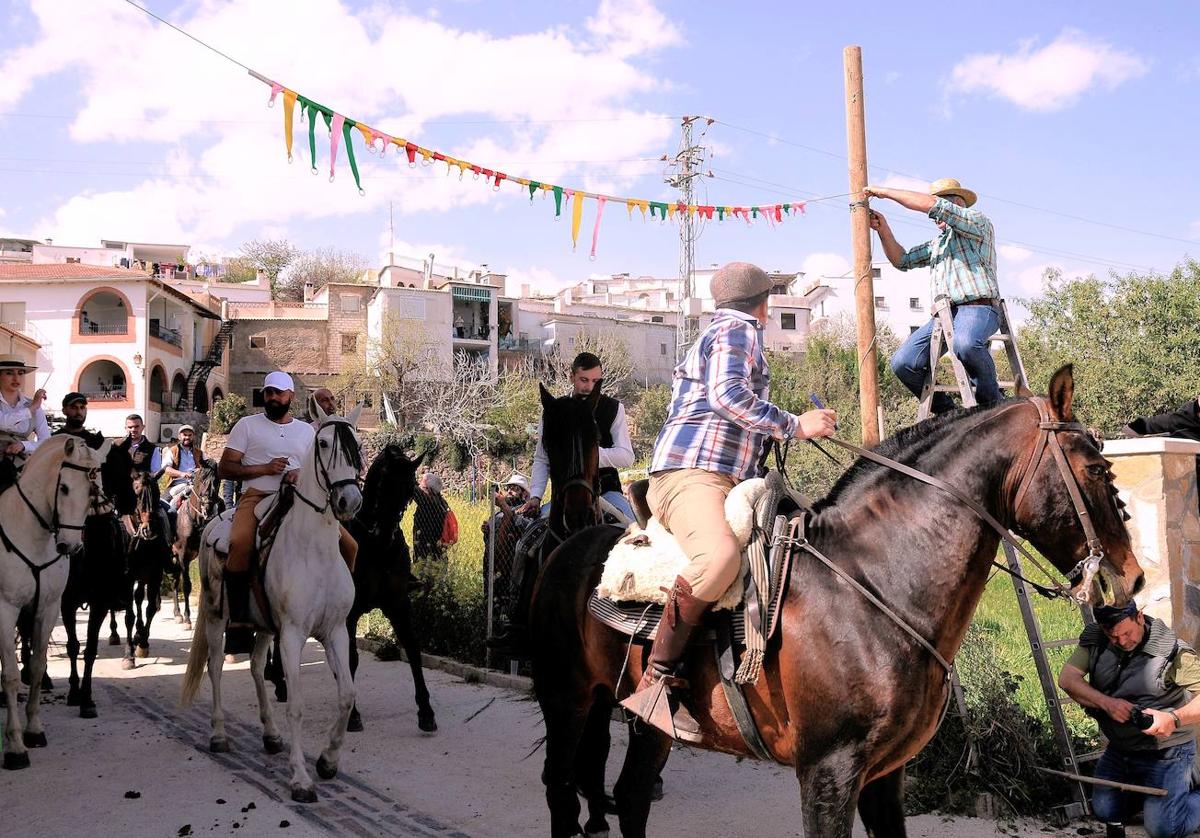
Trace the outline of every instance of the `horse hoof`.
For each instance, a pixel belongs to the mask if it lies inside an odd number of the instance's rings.
[[[42,748],[47,747],[47,738],[45,732],[35,733],[25,731],[22,736],[23,742],[26,748]]]
[[[283,740],[281,736],[267,736],[263,735],[263,744],[266,753],[271,755],[278,754],[283,751]]]
[[[431,711],[429,714],[418,714],[418,727],[422,732],[431,734],[438,732],[438,726],[434,715]]]
[[[147,658],[149,655],[149,646],[137,646],[134,653],[137,658]]]
[[[324,780],[329,780],[336,777],[338,770],[337,766],[327,761],[323,755],[317,760],[316,767],[316,771],[319,777]]]
[[[181,622],[183,629],[189,631],[193,630],[193,625],[190,619],[185,618]]]
[[[111,634],[108,641],[108,645],[113,646],[117,646],[121,645],[121,640],[118,634]]]
[[[361,716],[357,712],[353,712],[349,718],[346,728],[347,732],[362,732],[364,728]]]
[[[288,693],[286,683],[276,685],[275,690],[275,696],[278,703],[287,703],[288,699]]]
[[[136,665],[133,657],[124,657],[121,662],[121,668],[124,670],[131,670],[135,669]]]
[[[176,623],[184,623],[184,617],[180,612],[176,611],[173,615],[173,619],[174,619]]]
[[[227,738],[221,737],[211,737],[209,747],[210,753],[228,753],[230,750],[230,746]]]
[[[315,788],[306,788],[298,786],[293,786],[291,790],[291,798],[294,802],[303,803],[314,803],[318,800]]]
[[[42,691],[50,691],[54,689],[53,682],[49,676],[44,673],[41,683],[41,687]]]
[[[662,800],[664,796],[663,784],[662,777],[657,777],[652,786],[650,797],[652,801],[656,802]]]
[[[25,769],[30,766],[30,759],[28,753],[21,753],[5,752],[3,759],[3,770],[16,770]]]
[[[584,835],[588,838],[607,838],[610,834],[607,822],[602,819],[596,823],[589,822],[584,825]]]
[[[80,718],[91,719],[97,718],[98,714],[95,704],[91,702],[82,705],[80,709]]]

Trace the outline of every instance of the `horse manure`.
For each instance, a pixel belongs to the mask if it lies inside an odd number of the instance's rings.
[[[218,798],[215,802],[220,805],[222,805],[226,804],[226,800],[222,798]]]
[[[124,799],[138,799],[141,797],[141,793],[137,791],[132,790],[124,792]]]
[[[192,828],[190,824],[186,824],[178,829],[177,835],[181,838],[192,835]]]
[[[288,828],[290,825],[290,821],[286,820],[281,820],[279,824],[279,828]]]
[[[255,802],[249,802],[246,806],[242,807],[241,812],[246,813],[256,808]]]

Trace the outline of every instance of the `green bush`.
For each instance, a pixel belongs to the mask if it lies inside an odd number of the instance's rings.
[[[213,404],[210,414],[209,432],[219,434],[226,434],[230,432],[238,420],[246,415],[247,407],[245,400],[237,394],[229,394]]]

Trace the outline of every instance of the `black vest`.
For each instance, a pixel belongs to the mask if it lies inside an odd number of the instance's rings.
[[[617,400],[609,396],[601,394],[594,413],[599,432],[599,446],[605,449],[612,448],[614,443],[612,429],[620,404]],[[599,487],[601,493],[612,491],[622,493],[622,487],[617,469],[609,467],[600,468],[598,475]]]
[[[1138,649],[1127,653],[1111,645],[1098,624],[1089,625],[1080,637],[1080,645],[1089,650],[1089,681],[1091,686],[1106,695],[1126,700],[1138,707],[1160,710],[1177,709],[1192,700],[1188,690],[1166,682],[1166,672],[1181,650],[1191,650],[1162,621],[1145,616],[1147,637]],[[1164,739],[1148,736],[1131,723],[1119,723],[1100,710],[1093,715],[1111,745],[1121,751],[1154,751],[1188,742],[1196,735],[1192,727],[1182,728]]]

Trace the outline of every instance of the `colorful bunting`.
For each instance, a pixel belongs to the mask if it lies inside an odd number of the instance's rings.
[[[379,153],[384,156],[392,145],[405,155],[410,166],[415,166],[419,155],[423,166],[445,163],[447,174],[457,168],[460,180],[468,169],[476,179],[481,177],[497,192],[506,180],[529,192],[530,202],[539,191],[553,193],[556,219],[562,216],[564,198],[571,204],[571,236],[573,248],[577,246],[581,226],[584,200],[590,198],[597,202],[589,258],[595,258],[603,209],[608,200],[624,203],[630,220],[635,208],[640,209],[643,219],[674,220],[675,215],[712,220],[715,213],[718,222],[726,221],[726,216],[744,219],[749,226],[760,217],[772,226],[783,221],[786,215],[806,214],[805,202],[790,202],[764,206],[723,206],[690,204],[613,196],[579,190],[507,174],[465,161],[388,134],[344,116],[250,70],[251,75],[268,85],[271,90],[268,106],[272,108],[277,97],[282,92],[285,146],[289,162],[293,155],[293,134],[296,104],[300,103],[300,119],[307,120],[311,171],[316,174],[316,125],[319,114],[330,133],[329,178],[334,181],[339,145],[344,145],[348,163],[360,194],[364,194],[352,140],[352,131],[357,128],[368,151],[376,152],[376,141],[380,141]]]

